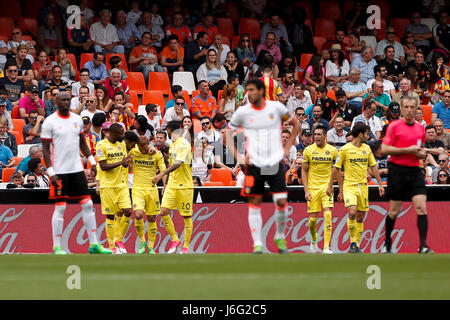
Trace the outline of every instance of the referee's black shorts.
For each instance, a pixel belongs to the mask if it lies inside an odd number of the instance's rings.
[[[411,201],[412,197],[416,195],[426,195],[425,178],[424,174],[419,167],[412,167],[400,166],[389,162],[388,165],[387,192],[386,196],[388,200],[401,201]]]

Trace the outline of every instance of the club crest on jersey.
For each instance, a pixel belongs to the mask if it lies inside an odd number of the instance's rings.
[[[269,114],[269,119],[272,120],[274,119],[274,114],[270,113],[272,114]]]
[[[326,151],[325,154],[326,155],[330,155],[330,151]]]
[[[74,123],[74,128],[78,129],[76,128],[78,128],[78,124],[76,123]]]
[[[251,190],[251,188],[249,187],[245,187],[245,194],[250,194]]]
[[[362,154],[365,155],[367,154],[366,150],[362,150]]]

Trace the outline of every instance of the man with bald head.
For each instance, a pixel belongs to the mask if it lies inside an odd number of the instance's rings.
[[[71,96],[66,92],[59,92],[56,98],[57,111],[44,120],[41,136],[44,159],[51,182],[49,199],[55,200],[55,208],[52,219],[53,254],[62,255],[68,254],[61,247],[64,221],[63,217],[68,199],[77,199],[81,206],[82,218],[87,231],[90,245],[89,253],[111,254],[111,252],[100,245],[97,238],[97,229],[93,203],[90,196],[80,156],[80,150],[90,163],[92,167],[92,174],[95,175],[96,161],[92,155],[83,134],[83,122],[80,116],[70,112],[70,106]]]
[[[369,101],[373,101],[377,107],[375,115],[378,117],[382,117],[388,109],[390,102],[391,102],[389,96],[384,93],[383,94],[384,86],[384,85],[382,81],[375,80],[372,84],[372,90],[364,95],[362,103],[364,105]]]

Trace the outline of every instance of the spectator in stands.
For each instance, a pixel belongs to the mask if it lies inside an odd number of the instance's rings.
[[[91,36],[93,41],[94,47],[95,52],[110,53],[124,53],[124,46],[120,44],[120,43],[116,27],[115,27],[110,23],[111,19],[111,12],[107,9],[103,9],[100,13],[100,21],[95,22],[91,26]]]
[[[70,107],[70,111],[75,113],[78,114],[85,110],[86,102],[87,104],[87,99],[89,96],[89,88],[85,86],[81,86],[79,90],[79,95],[72,98],[71,101]]]
[[[344,126],[349,129],[353,120],[359,113],[358,108],[353,105],[347,103],[347,98],[346,93],[342,90],[338,90],[335,95],[336,95],[337,107],[337,112],[335,112],[329,123],[331,127],[335,126],[335,122],[337,117],[340,116],[343,118],[344,122]]]
[[[386,79],[390,81],[395,85],[397,85],[399,81],[403,78],[403,68],[402,64],[398,61],[394,59],[395,55],[395,50],[393,46],[389,45],[385,47],[384,52],[384,59],[382,59],[378,61],[378,65],[382,65],[386,67]]]
[[[11,168],[15,166],[16,165],[16,161],[14,157],[12,152],[9,147],[5,146],[2,144],[0,144],[0,176],[2,173],[3,168]]]
[[[43,100],[39,98],[39,91],[38,87],[34,85],[30,85],[27,90],[28,91],[28,95],[20,99],[19,104],[19,109],[20,117],[27,122],[29,121],[31,111],[36,111],[37,113],[45,118],[45,113]]]
[[[444,54],[440,52],[436,51],[432,53],[432,56],[430,66],[440,79],[441,78],[445,78],[447,81],[450,80],[450,76],[449,67],[444,64]]]
[[[197,35],[195,40],[188,43],[185,48],[185,52],[184,69],[193,73],[196,74],[197,70],[201,64],[205,63],[208,47],[208,33],[200,31]]]
[[[160,56],[160,63],[163,68],[163,71],[167,72],[170,74],[177,71],[184,71],[183,65],[184,63],[184,48],[179,44],[177,35],[173,34],[167,37],[169,42],[167,46],[161,51]]]
[[[198,134],[196,138],[196,139],[200,140],[203,138],[207,139],[208,143],[211,144],[216,141],[220,139],[220,133],[216,130],[213,129],[211,125],[211,119],[205,116],[199,119],[201,124],[202,130]]]
[[[93,17],[95,16],[94,12],[90,7],[89,9],[89,4],[90,0],[81,0],[79,1],[80,11],[81,15],[85,17],[85,18],[87,25],[91,25],[93,21]]]
[[[93,56],[93,60],[86,62],[83,67],[89,70],[90,78],[91,82],[95,85],[105,84],[104,83],[105,81],[108,76],[107,73],[107,69],[105,64],[104,63],[105,56],[103,53],[99,52],[95,52]]]
[[[294,77],[293,73],[289,72],[287,72],[281,74],[281,81],[279,82],[282,93],[282,95],[280,101],[284,101],[283,102],[285,105],[286,103],[291,96],[294,96]]]
[[[328,143],[336,147],[338,150],[347,143],[347,139],[346,138],[348,131],[343,127],[345,126],[344,119],[340,114],[337,114],[334,118],[334,127],[327,131],[327,143]]]
[[[356,57],[361,56],[361,49],[368,44],[363,40],[360,40],[360,36],[358,32],[350,32],[349,35],[349,46],[345,49],[348,53],[349,51],[348,57],[348,61],[351,63]]]
[[[158,130],[162,127],[161,126],[160,118],[158,114],[158,109],[157,105],[150,103],[148,104],[147,104],[145,108],[146,114],[144,115],[146,118],[148,122],[154,129],[154,130]]]
[[[309,63],[305,70],[303,83],[306,87],[309,92],[312,99],[314,99],[316,93],[316,89],[321,85],[325,85],[325,75],[324,60],[320,54],[316,54],[311,57],[311,59]]]
[[[33,176],[35,179],[34,186],[36,187],[45,188],[49,188],[50,184],[49,178],[45,173],[44,175],[45,168],[40,159],[32,158],[28,163],[29,172],[24,178],[27,183],[30,183],[29,177]]]
[[[219,89],[221,91],[226,84],[228,74],[224,67],[220,65],[218,60],[216,51],[213,49],[207,49],[206,62],[198,67],[196,74],[196,77],[199,82],[203,80],[207,82],[212,93],[217,98]]]
[[[291,166],[285,175],[287,185],[301,185],[301,173],[302,159],[301,157],[297,157],[293,162]]]
[[[259,66],[255,64],[256,60],[256,57],[252,46],[251,43],[250,35],[246,33],[240,35],[239,41],[235,49],[237,55],[238,61],[248,68],[252,70],[252,72],[255,72],[258,67]]]
[[[92,120],[92,124],[91,131],[95,134],[101,139],[102,137],[102,127],[105,122],[106,122],[107,118],[105,113],[103,112],[101,113],[97,113],[93,115]]]
[[[0,72],[4,70],[5,64],[7,59],[8,49],[7,45],[4,40],[0,40]],[[4,76],[2,75],[4,74],[0,74],[0,77]]]
[[[330,51],[331,53],[331,59],[326,61],[325,68],[325,76],[327,81],[327,85],[329,89],[335,90],[340,87],[348,80],[349,76],[350,66],[348,61],[345,57],[344,52],[339,44],[333,44]]]
[[[232,85],[225,85],[224,87],[222,96],[218,104],[218,112],[222,114],[224,114],[225,118],[229,121],[231,118],[233,114],[239,107],[238,101],[237,99],[238,91],[236,85],[230,84]]]
[[[127,22],[127,16],[124,10],[119,10],[116,14],[116,25],[115,25],[120,44],[125,47],[125,53],[127,57],[133,47],[135,47],[136,43],[140,38],[142,33],[139,32],[135,24],[131,22]]]
[[[218,28],[213,24],[214,20],[214,16],[211,12],[207,12],[203,17],[201,22],[194,26],[193,30],[193,34],[196,39],[197,35],[202,31],[207,33],[208,35],[208,44],[212,44],[213,41],[215,37],[215,35],[219,33]]]
[[[293,49],[292,45],[289,41],[289,39],[286,27],[280,22],[280,17],[277,12],[270,15],[270,21],[262,27],[260,34],[260,41],[262,44],[265,40],[268,32],[272,32],[275,36],[275,42],[280,48],[283,53],[293,53]]]
[[[105,80],[104,85],[108,92],[109,97],[113,100],[114,95],[119,92],[123,92],[126,96],[126,101],[130,101],[129,92],[129,87],[127,83],[123,80],[121,78],[121,71],[116,68],[111,70],[111,76]]]
[[[323,110],[322,106],[318,104],[315,104],[313,107],[313,117],[308,118],[306,121],[309,125],[309,129],[310,129],[312,133],[313,129],[313,127],[316,123],[320,123],[326,128],[327,132],[330,128],[329,122],[326,119],[322,118]]]
[[[297,66],[295,62],[294,57],[291,53],[287,53],[283,55],[281,60],[278,64],[278,73],[280,74],[274,74],[274,78],[278,81],[281,80],[279,76],[283,73],[288,73],[288,72],[292,73],[294,77],[294,81],[296,82],[298,81]]]
[[[361,73],[360,78],[362,82],[367,83],[371,79],[375,78],[374,68],[377,64],[373,56],[373,50],[370,46],[366,46],[361,49],[361,55],[353,60],[350,67],[358,69]]]
[[[237,170],[239,167],[235,158],[234,158],[232,150],[229,149],[223,141],[223,135],[224,129],[221,129],[220,132],[221,134],[219,139],[212,144],[214,157],[214,168],[222,168],[230,170],[232,177],[235,178]],[[238,145],[238,136],[234,135],[233,139],[234,141],[235,147],[239,153],[244,153]]]
[[[225,62],[227,57],[227,55],[230,51],[230,48],[228,44],[224,44],[223,41],[223,37],[221,34],[217,33],[218,34],[214,35],[213,41],[209,48],[210,49],[212,49],[216,51],[219,62],[222,66]]]
[[[443,169],[440,169],[438,173],[436,182],[433,184],[450,184],[450,182],[449,173],[447,172]]]
[[[47,91],[54,87],[59,88],[60,91],[68,91],[70,95],[71,93],[71,88],[70,84],[66,81],[62,79],[62,70],[61,66],[57,65],[56,65],[52,67],[52,78],[46,82],[45,88],[45,91]]]
[[[70,60],[67,56],[67,52],[65,48],[59,48],[57,51],[58,60],[53,62],[52,63],[53,66],[58,65],[61,67],[62,73],[62,79],[66,81],[70,81],[69,80],[74,78],[76,74],[76,68],[75,68]]]
[[[373,100],[369,100],[369,101],[365,103],[363,113],[355,117],[352,122],[351,129],[353,129],[354,124],[358,122],[362,122],[370,127],[370,131],[369,135],[370,139],[369,142],[373,142],[375,140],[379,140],[381,134],[382,128],[380,120],[375,114],[377,109],[377,106]]]
[[[349,11],[345,13],[345,17],[344,21],[347,28],[347,32],[349,33],[353,30],[355,30],[359,33],[366,31],[368,18],[370,18],[366,12],[366,8],[363,4],[363,1],[358,0],[354,2],[354,8]]]
[[[148,122],[146,117],[142,115],[138,115],[134,121],[134,125],[130,128],[136,135],[141,136],[145,136],[149,141],[153,139],[153,135],[154,129]]]
[[[148,83],[148,77],[150,72],[164,72],[163,67],[158,64],[157,53],[155,47],[150,45],[152,35],[148,32],[143,32],[141,40],[141,44],[133,48],[130,54],[129,61],[130,64],[138,64],[136,67],[136,71],[143,73],[144,77],[145,83]]]
[[[40,50],[38,54],[36,61],[33,63],[32,68],[34,75],[34,79],[39,82],[38,83],[39,90],[40,94],[44,91],[45,86],[45,82],[49,80],[51,77],[51,72],[52,66],[49,62],[49,59],[47,54],[45,50]]]
[[[192,35],[190,30],[189,27],[184,24],[183,23],[183,17],[182,13],[175,13],[173,17],[173,21],[172,24],[168,24],[165,29],[165,33],[166,37],[170,37],[172,35],[176,35],[180,44],[180,46],[184,47],[186,43],[192,41]],[[170,43],[170,38],[169,41]]]
[[[367,88],[371,88],[373,83],[373,82],[378,81],[382,83],[383,83],[383,93],[387,95],[390,99],[395,92],[395,88],[392,82],[391,81],[386,79],[387,75],[387,70],[385,66],[380,64],[377,64],[374,68],[375,78],[370,80],[366,83]]]
[[[22,32],[20,28],[14,28],[11,32],[11,40],[9,40],[8,45],[8,52],[14,55],[18,53],[18,49],[19,45],[24,45],[27,50],[27,54],[26,57],[31,63],[35,62],[33,57],[36,53],[35,47],[34,47],[36,43],[33,40],[29,41],[23,40],[22,36]]]
[[[0,98],[4,98],[6,102],[6,109],[11,116],[12,113],[12,109],[13,111],[12,104],[8,99],[8,93],[6,89],[5,88],[1,88],[1,84],[0,87]]]
[[[208,118],[213,118],[217,112],[216,99],[209,94],[209,85],[207,81],[201,80],[198,85],[199,95],[192,99],[192,115],[198,118],[205,116],[210,117]]]
[[[275,44],[276,37],[274,33],[272,32],[267,32],[266,34],[265,41],[260,43],[257,47],[256,50],[256,55],[260,55],[259,54],[262,50],[266,50],[267,51],[273,56],[274,60],[274,64],[278,64],[279,61],[281,61],[282,54],[281,53],[280,48],[279,46]]]
[[[434,125],[436,129],[436,135],[437,139],[442,141],[444,144],[445,150],[448,151],[450,150],[450,132],[444,130],[444,125],[442,120],[441,119],[437,119],[434,121]]]
[[[54,87],[50,89],[50,99],[47,99],[45,102],[45,107],[44,105],[45,113],[45,117],[47,117],[54,113],[57,109],[56,104],[56,98],[59,92],[59,89],[56,87]]]
[[[52,13],[48,13],[45,18],[45,24],[39,27],[37,36],[38,40],[38,44],[40,48],[44,49],[48,54],[52,53],[55,57],[57,53],[57,49],[62,47],[63,43],[63,39],[61,29],[60,27],[56,27],[54,15]]]
[[[168,146],[167,141],[167,135],[166,131],[162,130],[160,130],[156,132],[155,137],[155,144],[157,149],[160,150],[165,146]]]
[[[126,80],[128,77],[127,73],[122,67],[122,58],[119,56],[113,55],[115,56],[110,57],[109,61],[110,67],[110,68],[107,72],[108,76],[110,76],[111,72],[112,69],[116,68],[120,70],[121,74],[122,80]]]
[[[387,181],[388,171],[388,156],[383,154],[381,151],[382,140],[378,140],[371,145],[371,149],[377,163],[379,172],[382,182],[383,182]]]
[[[78,96],[80,87],[84,86],[88,87],[89,91],[89,95],[94,95],[95,93],[95,89],[94,85],[90,82],[89,83],[90,74],[88,69],[86,68],[82,68],[79,73],[80,77],[80,81],[76,82],[72,84],[72,96]]]
[[[170,100],[166,103],[165,110],[167,111],[168,109],[173,107],[175,103],[175,98],[179,97],[183,97],[183,91],[181,86],[177,85],[173,85],[171,88],[171,91],[174,98]],[[184,109],[188,110],[187,109],[187,105],[185,102]]]
[[[287,110],[292,114],[297,114],[297,110],[300,106],[303,110],[303,118],[305,115],[305,110],[313,104],[310,97],[309,92],[305,90],[305,86],[302,83],[298,82],[294,85],[294,94],[288,100],[286,106]]]
[[[297,157],[297,150],[295,146],[291,145],[289,152],[288,158],[284,158],[281,162],[284,164],[285,168],[285,172],[289,170],[290,167],[296,159]],[[286,129],[283,129],[281,133],[281,139],[283,148],[285,147],[291,135],[291,131]]]
[[[235,51],[229,51],[223,64],[223,66],[227,72],[228,76],[228,80],[232,75],[236,75],[238,76],[239,84],[243,83],[245,79],[246,75],[247,75],[249,71],[247,68],[247,73],[245,71],[243,64],[238,61],[237,56]]]
[[[107,112],[113,104],[113,101],[109,97],[107,89],[102,85],[97,86],[96,95],[98,99],[98,106],[99,110],[101,110]]]
[[[271,64],[267,64],[263,69],[262,75],[259,79],[264,82],[265,88],[265,98],[266,100],[275,101],[279,101],[283,103],[285,103],[280,85],[279,85],[278,81],[274,80],[273,77],[273,69]]]
[[[212,165],[214,161],[213,157],[208,153],[206,151],[201,140],[196,140],[194,144],[194,150],[192,158],[192,170],[193,178],[196,177],[200,180],[200,184],[210,181]]]
[[[399,92],[396,92],[392,94],[392,101],[400,104],[403,97],[408,96],[414,98],[416,101],[417,106],[420,106],[420,99],[418,95],[418,94],[411,90],[411,82],[410,80],[406,78],[402,78],[400,82],[400,88]]]
[[[104,111],[102,111],[97,108],[98,104],[98,98],[94,95],[90,95],[86,98],[85,103],[85,110],[83,110],[80,114],[81,117],[87,117],[92,121],[93,116],[98,113],[103,113],[104,115]]]
[[[86,141],[86,143],[90,150],[92,155],[96,155],[96,145],[99,140],[100,142],[100,139],[98,135],[94,134],[91,130],[92,125],[91,118],[88,116],[82,116],[83,126],[83,133],[82,133]],[[83,155],[82,159],[83,163],[86,159]]]
[[[17,156],[17,141],[15,136],[9,132],[8,131],[9,125],[8,120],[4,117],[0,117],[0,144],[7,147],[12,151],[13,155],[13,156]],[[2,109],[1,104],[1,99],[0,102],[0,110]]]
[[[312,29],[305,24],[306,18],[306,12],[304,8],[294,8],[294,16],[295,18],[288,28],[288,35],[293,48],[293,52],[298,61],[300,61],[300,57],[302,53],[316,53],[318,49],[314,46],[313,39]]]
[[[428,71],[428,67],[427,65],[424,61],[424,53],[421,51],[417,51],[414,56],[414,60],[407,63],[406,68],[412,67],[412,66],[416,68],[418,73],[417,76],[419,81],[423,80],[425,77],[427,69]]]
[[[11,182],[7,184],[6,188],[9,189],[19,188],[23,188],[24,181],[24,177],[19,173],[17,172],[13,174],[11,178]]]
[[[331,50],[332,45],[334,44],[338,44],[342,47],[340,48],[345,48],[349,47],[349,44],[345,43],[345,32],[344,28],[340,27],[337,27],[335,32],[335,36],[334,40],[329,40],[324,43],[322,47],[322,49]],[[348,52],[344,52],[344,53],[347,59]]]
[[[142,22],[142,23],[138,28],[139,34],[143,35],[144,31],[150,33],[151,37],[149,45],[154,46],[157,50],[159,52],[161,48],[163,37],[164,39],[164,32],[161,27],[162,26],[152,24],[152,16],[151,12],[148,11],[144,12],[141,18]]]
[[[28,162],[32,159],[37,159],[41,160],[42,158],[42,150],[40,146],[39,145],[35,145],[30,147],[28,156],[21,160],[16,169],[15,173],[18,172],[24,176],[29,173],[30,173],[28,166]]]
[[[302,138],[300,142],[296,147],[297,151],[302,151],[307,147],[312,144],[312,133],[310,129],[311,128],[302,128],[302,132],[301,137]]]
[[[167,123],[173,120],[180,121],[182,120],[184,116],[189,116],[189,112],[185,109],[182,107],[185,105],[185,101],[183,97],[181,96],[174,99],[174,103],[175,103],[174,107],[167,110],[166,111],[163,118],[162,128],[166,127]]]
[[[13,63],[6,66],[6,73],[4,78],[0,78],[0,88],[4,88],[7,92],[8,99],[11,103],[13,107],[19,104],[19,99],[25,96],[25,86],[23,81],[17,78],[18,74],[18,68],[17,64]]]
[[[415,55],[417,51],[417,49],[415,45],[414,44],[414,34],[410,32],[409,32],[405,34],[403,49],[405,53],[407,63],[408,63],[414,60]]]
[[[435,45],[437,49],[443,50],[448,57],[450,53],[450,26],[448,23],[448,13],[445,11],[441,11],[439,15],[439,21],[432,29],[432,33]]]
[[[423,118],[423,112],[422,107],[420,107],[417,109],[416,116],[416,122],[420,123],[424,128],[425,128],[427,124],[425,120]]]
[[[432,125],[438,118],[442,120],[444,124],[444,128],[446,129],[450,129],[450,90],[446,90],[443,95],[443,101],[436,104],[432,110],[431,121]]]
[[[88,53],[94,52],[93,43],[91,38],[91,34],[88,21],[91,20],[86,15],[82,14],[80,16],[80,27],[78,30],[75,25],[69,28],[68,31],[67,37],[69,48],[69,52],[75,54],[73,55],[79,56],[83,53]],[[86,9],[90,9],[86,7]]]
[[[422,50],[426,55],[430,50],[430,40],[433,36],[428,26],[421,23],[420,12],[416,11],[411,14],[411,23],[406,26],[405,33],[411,32],[414,36],[414,40],[415,40],[414,44],[417,48]]]
[[[140,19],[141,15],[142,15],[142,11],[140,11],[140,1],[136,0],[132,0],[134,1],[131,1],[131,10],[127,13],[126,18],[127,23],[130,23],[137,24]]]
[[[391,26],[387,26],[385,30],[386,38],[379,41],[377,44],[375,51],[375,59],[378,61],[383,59],[384,54],[386,46],[391,46],[395,49],[395,54],[394,59],[400,62],[403,66],[406,62],[405,54],[403,49],[403,45],[395,40],[395,29]]]
[[[7,101],[4,97],[0,97],[0,119],[4,119],[7,121],[8,129],[10,130],[14,130],[14,127],[10,113],[7,110]]]
[[[382,127],[383,126],[388,125],[394,121],[399,119],[400,117],[400,104],[396,102],[391,102],[386,113],[385,117],[381,117],[380,119]]]
[[[47,0],[45,6],[41,8],[38,14],[38,18],[37,18],[39,26],[43,26],[45,23],[45,19],[48,13],[52,13],[54,15],[55,21],[55,25],[60,28],[65,26],[67,17],[66,14],[66,8],[57,3],[57,0]]]
[[[440,167],[437,163],[439,154],[445,154],[445,147],[442,141],[437,139],[436,133],[436,129],[434,125],[428,125],[425,129],[426,133],[426,140],[424,145],[427,150],[427,156],[426,160],[427,164],[432,166],[435,168]]]
[[[432,171],[431,176],[433,184],[434,183],[437,181],[438,181],[438,173],[441,173],[441,170],[448,174],[450,174],[449,160],[449,156],[447,154],[443,153],[441,154],[439,154],[437,163],[439,167],[435,167]]]
[[[329,121],[334,113],[336,112],[337,108],[336,104],[334,100],[328,97],[328,90],[326,86],[325,86],[320,85],[317,89],[317,98],[315,102],[316,105],[320,105],[322,110],[322,112],[321,117],[326,120]]]
[[[114,105],[110,108],[109,112],[111,113],[114,110],[119,112],[117,116],[116,122],[119,122],[124,124],[126,130],[130,130],[129,129],[133,123],[134,118],[135,120],[135,115],[130,108],[132,105],[126,102],[126,97],[125,93],[121,92],[117,92],[116,94],[115,92],[113,99]],[[103,110],[106,112],[109,110]]]
[[[17,53],[15,57],[8,60],[6,66],[12,63],[18,65],[18,74],[17,79],[24,81],[25,85],[29,85],[34,79],[34,74],[32,68],[32,63],[27,57],[28,48],[24,45],[20,45],[15,49],[17,49]],[[37,85],[37,81],[32,82]]]
[[[26,145],[27,144],[39,144],[42,142],[41,141],[40,137],[42,128],[42,124],[45,118],[44,116],[37,114],[39,113],[35,110],[31,110],[29,113],[29,121],[23,128],[23,137]]]
[[[377,109],[375,114],[378,118],[379,117],[383,116],[388,109],[390,102],[391,102],[389,96],[383,93],[383,82],[377,80],[372,83],[372,88],[371,92],[366,93],[363,98],[362,104],[365,105],[367,101],[373,101],[373,102],[377,107]]]

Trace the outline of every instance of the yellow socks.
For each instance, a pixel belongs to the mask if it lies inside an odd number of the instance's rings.
[[[123,216],[115,216],[114,224],[113,229],[114,227],[114,241],[119,241],[120,235],[120,225],[122,217]]]
[[[356,220],[350,220],[348,217],[347,224],[350,237],[350,241],[351,243],[356,242]]]
[[[183,248],[188,248],[189,246],[190,241],[193,229],[193,225],[192,218],[190,217],[188,218],[184,218],[185,227],[184,230],[185,231],[184,236],[184,241]]]
[[[364,222],[356,222],[356,240],[358,247],[360,244],[360,242],[362,234],[364,230]]]
[[[146,241],[145,238],[145,227],[144,220],[142,219],[136,219],[135,221],[135,225],[136,231],[141,242],[141,243]]]
[[[118,241],[122,241],[123,238],[128,228],[130,223],[131,217],[126,217],[128,216],[123,215],[120,223],[119,230],[120,233]]]
[[[312,240],[313,241],[317,241],[316,226],[317,222],[317,218],[310,217],[309,220],[309,230],[311,234]]]
[[[114,220],[113,220],[106,218],[105,225],[105,229],[109,246],[111,249],[114,248]]]
[[[156,221],[154,222],[148,221],[148,246],[149,248],[153,248],[156,237],[157,231],[157,226]]]
[[[332,215],[331,211],[324,211],[324,248],[330,247],[329,246],[330,242],[332,233]]]
[[[179,241],[179,237],[178,239],[173,223],[173,222],[170,216],[171,215],[164,215],[162,217],[166,231],[168,232],[172,239],[172,241]]]

